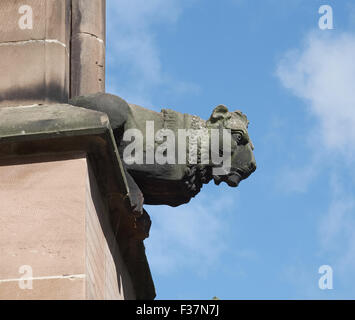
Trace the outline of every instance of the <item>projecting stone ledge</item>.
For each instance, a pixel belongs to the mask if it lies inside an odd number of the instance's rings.
[[[110,125],[106,114],[64,104],[11,107],[0,108],[0,201],[1,205],[0,222],[0,299],[155,299],[155,290],[145,253],[143,241],[149,234],[150,219],[146,213],[140,218],[134,218],[128,199],[129,189]],[[23,276],[20,272],[23,265],[31,268],[32,289],[20,286]]]

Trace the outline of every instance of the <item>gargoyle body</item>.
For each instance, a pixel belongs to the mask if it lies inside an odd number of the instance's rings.
[[[150,204],[157,205],[164,204],[172,206],[176,206],[186,203],[200,191],[203,185],[213,179],[217,185],[223,181],[235,188],[241,180],[245,179],[256,169],[256,165],[253,153],[253,146],[247,131],[248,123],[246,116],[239,111],[231,112],[223,105],[216,107],[208,121],[189,114],[184,114],[168,109],[164,109],[160,112],[149,110],[133,104],[128,103],[120,97],[108,94],[99,93],[94,95],[77,97],[69,101],[73,105],[106,113],[109,117],[120,155],[123,160],[130,192],[131,202],[137,215],[143,213],[143,204]],[[212,158],[213,151],[223,157],[223,145],[222,132],[220,136],[219,150],[213,150],[211,143],[211,130],[229,129],[230,139],[230,165],[227,172],[214,173],[214,169],[222,166],[214,164],[211,160],[201,161],[202,143],[197,144],[195,152],[197,163],[182,163],[178,161],[181,144],[186,142],[178,139],[179,130],[191,130],[193,136],[197,132],[202,132],[207,142],[208,155]],[[141,150],[144,159],[143,163],[137,163],[130,161],[126,161],[125,151],[133,141],[125,139],[125,135],[131,128],[142,133]],[[158,149],[164,144],[176,151],[172,154],[176,161],[171,160],[163,164],[155,159],[155,153],[148,150],[149,148]],[[156,136],[163,129],[169,129],[176,137],[168,143],[175,143],[174,147],[166,145],[167,141]],[[192,153],[187,143],[186,151],[187,159]],[[147,162],[148,152],[153,156]]]

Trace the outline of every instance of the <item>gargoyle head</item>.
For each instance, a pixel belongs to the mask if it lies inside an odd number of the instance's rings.
[[[202,186],[212,180],[218,185],[222,182],[226,182],[230,187],[237,187],[241,180],[245,179],[256,170],[256,164],[253,152],[254,147],[249,137],[248,130],[248,121],[246,116],[240,111],[230,112],[227,107],[220,105],[214,109],[210,118],[208,121],[203,121],[196,116],[192,121],[192,128],[204,128],[207,130],[202,132],[200,138],[203,137],[208,140],[208,149],[206,149],[206,144],[200,143],[199,156],[199,160],[197,165],[188,165],[184,179],[190,196],[193,197],[201,190]],[[208,155],[208,159],[207,163],[202,160],[202,154]]]
[[[240,111],[231,112],[223,105],[219,105],[214,109],[210,118],[206,124],[208,128],[220,129],[222,131],[225,129],[230,130],[231,145],[230,156],[230,168],[224,172],[221,168],[217,174],[212,174],[215,183],[218,185],[222,182],[226,182],[229,186],[234,187],[238,186],[239,182],[247,177],[256,170],[256,164],[253,152],[254,147],[249,137],[248,130],[248,126],[249,122],[246,116]],[[223,133],[219,135],[221,140],[219,144],[220,148],[219,153],[223,153]],[[211,148],[211,149],[213,153],[213,148]]]

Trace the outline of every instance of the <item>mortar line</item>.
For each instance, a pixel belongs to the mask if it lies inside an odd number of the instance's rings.
[[[73,279],[71,278],[79,279],[84,278],[87,276],[84,274],[76,274],[72,275],[64,275],[52,276],[34,277],[24,277],[20,278],[6,279],[0,280],[0,284],[6,282],[13,282],[34,280],[38,280],[57,279]]]
[[[53,43],[58,44],[64,47],[65,48],[67,48],[66,44],[56,39],[31,39],[31,40],[13,41],[4,42],[0,43],[0,46],[13,45],[21,45],[33,43],[39,42],[40,43]]]

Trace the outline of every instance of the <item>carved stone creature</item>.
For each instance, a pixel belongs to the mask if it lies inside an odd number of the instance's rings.
[[[130,201],[134,208],[134,213],[140,216],[143,212],[143,204],[177,206],[189,202],[191,198],[198,194],[202,187],[213,179],[217,185],[225,181],[230,187],[236,187],[241,180],[245,179],[256,169],[256,165],[253,153],[254,148],[248,134],[248,121],[245,115],[239,111],[231,112],[223,105],[217,106],[213,111],[210,119],[206,121],[196,116],[181,113],[168,109],[164,109],[159,113],[127,102],[120,97],[108,94],[99,93],[94,95],[77,97],[69,101],[73,105],[106,113],[109,118],[121,158],[123,158],[124,150],[132,141],[123,141],[124,133],[130,129],[138,129],[143,135],[143,148],[144,160],[147,153],[147,147],[151,141],[155,148],[163,143],[163,139],[158,141],[154,136],[160,129],[169,129],[175,134],[176,150],[174,163],[159,164],[154,158],[153,163],[144,162],[140,164],[134,163],[128,164],[123,161],[130,191]],[[224,174],[215,174],[213,169],[222,166],[215,164],[211,161],[201,163],[201,143],[198,144],[197,153],[197,163],[179,164],[178,157],[179,144],[184,143],[178,139],[178,129],[192,129],[196,130],[203,129],[209,142],[211,142],[211,129],[230,129],[231,139],[230,169]],[[146,132],[148,120],[154,124],[154,134],[152,139]],[[218,149],[219,156],[223,156],[223,141],[222,137]],[[188,143],[186,149],[187,157],[191,156]],[[213,148],[209,147],[210,160],[212,157]]]

